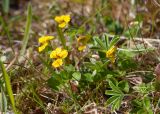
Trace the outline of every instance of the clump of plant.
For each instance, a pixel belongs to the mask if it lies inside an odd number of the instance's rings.
[[[128,73],[137,68],[138,66],[133,59],[136,54],[143,52],[139,50],[120,48],[118,44],[121,39],[117,36],[110,39],[106,33],[100,36],[93,36],[85,31],[79,31],[82,29],[75,29],[69,26],[70,19],[70,15],[63,15],[61,16],[56,16],[54,20],[56,21],[57,36],[43,36],[39,38],[39,43],[42,45],[38,48],[40,55],[44,55],[44,57],[40,56],[40,58],[51,74],[47,82],[48,82],[49,87],[56,91],[62,91],[66,93],[71,98],[71,102],[76,104],[73,109],[79,112],[83,111],[79,103],[82,98],[84,94],[81,94],[89,89],[94,91],[95,87],[97,93],[101,89],[103,89],[101,95],[103,95],[107,98],[103,105],[110,108],[111,112],[117,111],[121,109],[122,105],[126,98],[130,98],[131,99],[126,101],[130,108],[127,109],[127,112],[136,113],[152,114],[154,111],[155,105],[151,105],[152,100],[151,93],[155,92],[153,83],[144,84],[146,83],[134,84],[130,83],[128,76],[127,78]],[[94,92],[90,94],[94,98]],[[58,38],[58,42],[56,42],[56,38]],[[159,101],[153,101],[156,103]]]

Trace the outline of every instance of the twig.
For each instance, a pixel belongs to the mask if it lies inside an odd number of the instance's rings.
[[[153,0],[153,3],[159,7],[160,7],[160,4],[155,0]]]
[[[6,70],[8,70],[15,62],[17,60],[18,54],[19,53],[15,52],[15,56],[8,66],[7,65]]]
[[[153,42],[160,43],[160,39],[144,38],[142,39],[143,38],[139,38],[137,37],[132,39],[135,41],[139,41],[143,42],[144,41],[148,46],[153,47],[155,47],[150,43]],[[123,40],[124,42],[128,40],[128,38],[124,36],[120,36],[120,40]],[[107,35],[112,38],[116,35],[107,34]]]

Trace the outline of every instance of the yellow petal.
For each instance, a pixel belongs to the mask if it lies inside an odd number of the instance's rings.
[[[67,50],[62,50],[61,48],[57,48],[50,53],[50,58],[62,59],[67,57],[68,53]]]
[[[59,59],[55,60],[52,64],[52,66],[56,68],[62,66],[63,62],[62,59]]]
[[[48,41],[53,39],[55,37],[53,36],[43,36],[39,38],[38,41],[40,43],[44,43]]]
[[[62,51],[62,49],[61,48],[56,48],[55,50],[58,57],[59,55]]]
[[[87,44],[88,40],[89,42],[90,37],[88,36],[80,36],[77,38],[77,42],[80,44],[85,44],[83,45]]]
[[[62,49],[61,48],[57,48],[50,53],[50,58],[61,58],[60,55],[62,51]]]
[[[50,58],[57,58],[57,55],[55,50],[50,53]]]
[[[113,56],[115,53],[117,49],[117,47],[116,46],[112,46],[109,50],[106,51],[106,57],[108,57],[108,58]]]
[[[61,53],[61,48],[57,48],[50,53],[50,58],[58,58],[58,54]]]
[[[70,15],[64,15],[63,18],[66,23],[70,22],[71,18],[70,19]]]
[[[58,24],[58,27],[62,28],[67,27],[65,26],[69,23],[70,19],[70,15],[60,15],[62,16],[57,16],[56,15],[55,20]]]
[[[83,46],[79,46],[78,49],[80,51],[84,50],[86,47],[84,44]]]
[[[113,63],[115,63],[116,58],[115,55],[113,55],[107,58]]]
[[[64,28],[66,26],[66,22],[63,22],[58,25],[60,28]]]
[[[47,42],[42,45],[43,46],[38,47],[38,51],[40,52],[44,50],[48,44]]]
[[[56,16],[54,20],[58,23],[64,22],[63,21],[63,17],[61,16]]]
[[[113,63],[114,63],[116,59],[115,54],[115,53],[117,49],[117,47],[116,46],[112,46],[107,52],[106,50],[106,57]]]
[[[66,58],[68,54],[67,50],[62,50],[60,54],[59,55],[60,58]]]

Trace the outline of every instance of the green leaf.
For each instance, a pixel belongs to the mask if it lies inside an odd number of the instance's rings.
[[[118,92],[111,90],[107,90],[106,89],[105,94],[108,95],[121,96],[122,94]]]
[[[48,82],[47,80],[49,86],[53,89],[55,90],[59,90],[59,85],[61,84],[58,79],[55,78],[55,76],[52,76],[49,80],[48,78]]]
[[[102,36],[105,41],[106,47],[108,51],[109,48],[109,36],[108,38],[107,34],[104,33]]]
[[[110,48],[115,45],[117,45],[115,44],[119,41],[119,37],[116,36],[111,40],[110,44],[109,48]]]
[[[154,114],[153,110],[151,109],[149,109],[148,112],[148,114]]]
[[[70,78],[71,77],[67,74],[70,74],[65,71],[61,71],[60,74],[61,79],[65,81],[65,80],[69,80]]]
[[[75,67],[72,65],[67,65],[69,66],[64,66],[64,69],[68,72],[74,72],[75,71]]]
[[[116,86],[110,81],[109,80],[109,84],[113,91],[117,92],[118,93],[123,94],[123,92]]]
[[[105,69],[110,62],[109,60],[106,60],[103,65],[103,69],[104,67]]]
[[[149,113],[145,112],[145,110],[141,109],[137,111],[137,114],[147,114]]]
[[[88,73],[84,74],[84,76],[85,80],[89,82],[93,82],[93,78],[92,74]]]
[[[120,98],[117,96],[113,96],[111,97],[106,101],[105,105],[107,105],[108,106],[113,104],[116,100],[116,99]]]
[[[114,111],[119,109],[120,108],[123,97],[122,95],[121,97],[119,97],[116,99],[112,105],[112,109],[110,110]]]
[[[100,47],[104,50],[106,50],[106,46],[104,44],[98,37],[94,37],[94,38]]]
[[[92,70],[96,70],[98,72],[102,71],[103,69],[102,70],[103,64],[101,61],[97,61],[95,64],[88,62],[86,62],[84,63],[86,67],[92,69]]]
[[[143,104],[139,99],[135,99],[132,101],[132,105],[136,107],[142,107],[142,103]]]
[[[129,85],[127,81],[120,81],[118,85],[124,92],[128,93],[129,91]]]
[[[9,75],[8,75],[3,63],[2,63],[0,59],[0,65],[2,72],[3,78],[5,83],[6,89],[8,93],[12,107],[15,114],[17,114],[17,111],[16,110],[14,98],[11,85],[10,80],[10,79]]]
[[[114,85],[118,87],[118,83],[119,84],[117,80],[117,78],[116,80],[113,76],[110,78],[109,79]]]
[[[143,102],[143,106],[144,104],[145,109],[149,110],[151,107],[150,103],[151,105],[149,97],[144,97]]]
[[[79,72],[75,72],[72,74],[73,78],[74,79],[75,79],[79,81],[81,78],[81,73]]]
[[[23,43],[22,48],[20,52],[20,56],[24,56],[23,55],[25,54],[25,52],[29,38],[31,28],[32,16],[32,8],[31,4],[28,4],[27,15],[27,22],[26,23],[24,37],[22,43],[22,45]],[[20,57],[20,61],[22,58]]]
[[[103,50],[101,49],[100,48],[96,46],[92,46],[90,49],[92,50],[101,51]]]

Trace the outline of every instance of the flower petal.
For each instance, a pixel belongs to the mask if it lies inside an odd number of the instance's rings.
[[[63,18],[66,23],[70,22],[71,18],[70,19],[70,15],[64,15],[64,17]]]
[[[56,16],[54,20],[58,23],[61,23],[63,21],[63,17],[59,16]]]
[[[56,68],[62,66],[63,62],[62,59],[59,59],[55,60],[52,64],[52,66]]]
[[[117,47],[116,46],[112,46],[109,50],[106,51],[106,57],[113,63],[114,63],[116,59],[115,54],[115,53],[117,49]]]
[[[53,39],[55,37],[53,36],[43,36],[39,38],[38,41],[40,43],[44,43],[48,41]]]
[[[113,56],[115,53],[117,49],[117,47],[116,46],[112,46],[109,50],[106,51],[106,57],[108,57],[108,58]]]
[[[64,58],[66,58],[68,54],[67,50],[62,50],[60,54],[59,53],[59,57]]]
[[[38,47],[38,51],[41,52],[46,48],[47,45],[48,47],[48,43],[47,42],[42,45],[43,46]]]
[[[79,51],[82,51],[87,47],[84,45],[80,46],[78,48]]]
[[[69,22],[71,20],[70,15],[62,15],[60,16],[56,16],[54,20],[58,23],[58,27],[62,28],[66,27],[66,26]]]
[[[85,44],[83,45],[87,44],[88,40],[89,42],[90,37],[88,36],[79,36],[77,39],[78,44]]]
[[[57,55],[55,50],[50,53],[50,58],[57,58]]]
[[[66,26],[66,22],[63,22],[58,25],[60,28],[64,28]]]
[[[58,58],[60,56],[58,56],[60,52],[61,54],[61,48],[57,48],[50,53],[50,58]]]

